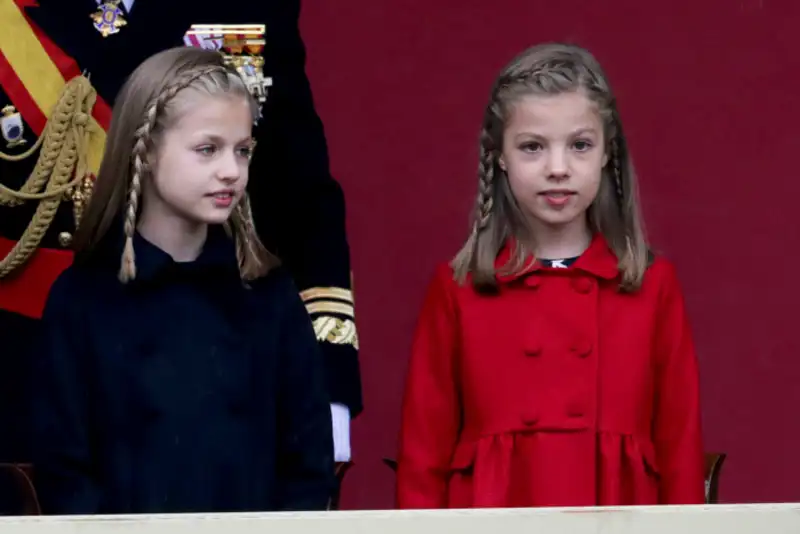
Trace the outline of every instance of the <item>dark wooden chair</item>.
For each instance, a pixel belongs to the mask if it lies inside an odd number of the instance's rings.
[[[351,460],[348,462],[337,462],[335,467],[336,481],[336,485],[327,510],[339,510],[341,491],[345,475],[354,464]]]
[[[714,504],[718,503],[718,497],[719,479],[722,467],[726,458],[726,453],[705,453],[705,469],[704,473],[705,479],[705,499],[707,504]]]
[[[718,497],[719,479],[722,467],[726,458],[726,453],[705,453],[705,460],[704,474],[705,482],[705,500],[707,504],[714,504],[718,503]],[[391,458],[383,458],[383,463],[396,472],[397,468],[397,461]]]
[[[34,515],[40,515],[41,511],[36,491],[32,479],[32,466],[28,464],[8,463],[0,463],[0,515],[9,516]]]

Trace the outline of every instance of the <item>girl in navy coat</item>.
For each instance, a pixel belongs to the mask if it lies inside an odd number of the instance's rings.
[[[105,153],[92,198],[75,239],[76,261],[54,284],[43,317],[43,335],[37,352],[34,453],[36,483],[44,513],[66,514],[204,512],[325,509],[329,499],[334,471],[330,412],[321,357],[308,315],[292,282],[255,234],[246,193],[249,160],[255,146],[250,133],[259,109],[239,76],[225,65],[217,52],[179,47],[152,56],[131,75],[116,101]]]

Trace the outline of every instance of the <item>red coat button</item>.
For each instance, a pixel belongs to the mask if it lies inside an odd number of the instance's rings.
[[[538,357],[541,353],[542,352],[541,347],[537,346],[530,346],[532,347],[527,347],[524,352],[526,356],[533,357]]]
[[[541,283],[541,278],[537,276],[528,276],[525,280],[525,285],[532,288],[538,288]]]
[[[582,405],[578,403],[570,403],[567,407],[567,416],[571,418],[577,418],[585,416],[585,411]]]
[[[577,278],[572,281],[572,285],[575,290],[580,293],[586,294],[592,291],[594,285],[592,280],[587,278]]]
[[[539,420],[538,415],[533,413],[524,414],[521,418],[522,422],[525,426],[533,426],[537,424]]]
[[[590,355],[592,351],[592,343],[588,341],[580,341],[575,343],[569,348],[575,355],[579,357],[584,358]]]

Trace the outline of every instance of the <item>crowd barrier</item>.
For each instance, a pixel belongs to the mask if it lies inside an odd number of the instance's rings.
[[[591,534],[800,534],[800,504],[774,504],[596,508],[500,509],[422,511],[339,511],[318,513],[232,514],[206,514],[198,515],[57,517],[37,516],[0,518],[0,534],[350,534]]]

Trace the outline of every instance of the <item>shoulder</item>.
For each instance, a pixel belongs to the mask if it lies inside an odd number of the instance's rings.
[[[432,275],[429,282],[430,288],[450,294],[453,294],[458,291],[461,286],[456,279],[454,270],[451,264],[447,262],[443,262],[438,264],[434,267]],[[470,281],[467,281],[463,286],[468,286]]]
[[[48,295],[48,302],[58,303],[66,299],[71,300],[79,296],[84,296],[94,289],[89,274],[85,268],[78,267],[73,264],[66,268],[55,280],[51,286]]]
[[[84,307],[93,300],[92,296],[98,293],[99,289],[97,283],[86,269],[78,267],[73,264],[65,269],[55,280],[49,290],[43,314],[43,320],[54,318],[60,322],[65,316],[74,317],[78,315],[77,311],[79,307]]]
[[[644,278],[643,288],[646,288],[662,296],[669,293],[680,292],[680,284],[677,270],[673,262],[662,255],[653,253]]]
[[[424,297],[424,308],[428,309],[432,308],[439,309],[445,308],[451,310],[455,310],[458,305],[458,298],[459,292],[463,289],[456,280],[453,268],[449,263],[440,263],[435,266],[432,273],[429,277],[427,282],[427,286]]]
[[[249,283],[254,292],[260,297],[282,302],[301,302],[298,288],[293,278],[287,268],[283,266],[278,266],[269,271],[267,274]]]
[[[280,22],[290,24],[297,24],[301,8],[299,0],[269,0],[260,2],[240,2],[237,7],[230,9],[226,9],[223,16],[232,21],[243,21],[255,23],[262,21],[265,22]],[[268,26],[267,30],[268,34],[270,30]]]

